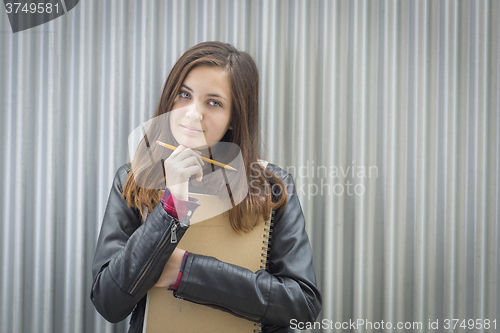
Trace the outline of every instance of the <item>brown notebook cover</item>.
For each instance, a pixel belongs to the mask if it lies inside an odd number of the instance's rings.
[[[219,260],[247,268],[254,272],[264,268],[269,234],[269,221],[261,220],[258,226],[248,233],[236,234],[229,223],[228,213],[226,212],[206,220],[199,222],[203,216],[213,216],[213,210],[217,211],[218,207],[222,204],[217,197],[207,195],[190,193],[191,197],[197,198],[201,206],[197,208],[191,219],[191,225],[178,244],[179,248],[193,253],[216,257]],[[251,321],[238,317],[226,312],[206,306],[175,298],[172,291],[162,288],[153,287],[148,293],[143,333],[171,333],[180,332],[199,333],[224,332],[233,333],[258,331],[258,327]]]

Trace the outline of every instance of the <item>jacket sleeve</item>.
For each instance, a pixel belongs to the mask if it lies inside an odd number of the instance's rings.
[[[321,295],[317,288],[310,245],[305,229],[305,221],[291,175],[287,174],[284,180],[287,185],[289,196],[288,204],[285,209],[275,214],[268,271],[260,270],[255,273],[247,269],[220,261],[215,258],[189,253],[182,278],[178,291],[174,293],[176,297],[222,309],[261,323],[282,326],[290,326],[290,320],[294,318],[300,321],[315,321],[321,309]]]
[[[128,166],[123,166],[118,170],[113,182],[103,220],[93,263],[93,283],[91,291],[91,299],[98,312],[107,320],[111,322],[118,322],[126,318],[132,311],[136,305],[156,283],[160,276],[166,263],[174,250],[177,244],[171,242],[170,238],[173,232],[179,240],[189,226],[168,215],[160,203],[154,208],[143,225],[140,221],[138,210],[129,208],[122,196],[122,187],[128,176]]]

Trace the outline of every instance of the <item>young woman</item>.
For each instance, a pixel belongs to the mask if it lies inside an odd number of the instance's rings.
[[[290,321],[294,319],[300,322],[314,321],[321,309],[321,295],[317,288],[310,245],[305,229],[304,218],[291,175],[270,162],[265,169],[258,162],[260,155],[258,93],[258,73],[255,63],[247,53],[240,52],[228,44],[217,42],[205,42],[192,47],[177,61],[166,81],[158,108],[152,118],[167,116],[168,121],[156,123],[169,129],[165,132],[177,148],[167,159],[148,165],[127,164],[118,169],[112,186],[97,245],[93,266],[94,281],[91,293],[91,299],[99,313],[109,322],[119,322],[133,312],[129,332],[142,332],[147,292],[154,286],[172,289],[176,297],[225,310],[233,314],[261,323],[263,332],[291,332]],[[200,158],[215,149],[224,142],[239,147],[244,166],[240,168],[249,187],[241,202],[229,210],[229,221],[236,232],[243,233],[253,228],[257,217],[267,218],[273,210],[272,242],[266,269],[255,272],[196,253],[189,253],[178,247],[178,242],[164,241],[169,238],[179,240],[189,231],[189,219],[199,206],[188,194],[190,180],[201,181],[214,167]],[[235,155],[228,152],[228,162]],[[148,147],[154,146],[150,139]]]

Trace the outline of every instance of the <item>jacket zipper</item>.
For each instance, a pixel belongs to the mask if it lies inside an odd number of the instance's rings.
[[[179,299],[180,313],[182,312],[182,302],[183,298],[181,297],[176,297]]]
[[[170,232],[165,238],[162,242],[159,247],[155,252],[152,258],[149,262],[145,269],[133,287],[129,294],[133,294],[140,282],[141,282],[148,271],[152,263],[155,259],[160,251],[165,245],[170,238],[171,243],[177,243],[177,239],[176,230],[178,228],[179,222],[178,222],[174,220],[173,225]]]

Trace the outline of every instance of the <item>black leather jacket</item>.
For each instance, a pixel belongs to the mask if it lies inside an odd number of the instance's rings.
[[[187,258],[181,283],[175,297],[215,307],[263,324],[263,332],[292,332],[289,326],[292,318],[300,322],[315,321],[321,309],[321,295],[317,288],[310,245],[305,229],[305,221],[291,175],[269,162],[267,169],[280,176],[288,186],[289,200],[285,209],[275,213],[272,241],[268,267],[268,271],[261,270],[255,273],[241,267],[219,261],[215,258],[190,253]],[[107,320],[115,323],[123,320],[133,311],[129,332],[142,332],[147,292],[158,280],[166,263],[177,244],[169,241],[171,235],[174,231],[179,241],[189,226],[167,214],[161,204],[157,205],[142,225],[138,209],[129,208],[121,196],[123,186],[130,170],[130,165],[124,165],[117,171],[106,208],[93,262],[93,274],[94,280],[91,292],[91,299],[98,312]],[[245,295],[243,301],[221,299],[220,295],[229,295],[231,290],[245,291],[231,296]],[[219,289],[218,293],[205,293],[206,286]]]

